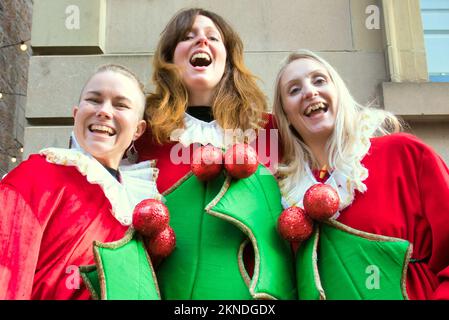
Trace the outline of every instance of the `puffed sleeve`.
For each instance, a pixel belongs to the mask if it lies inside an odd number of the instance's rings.
[[[42,229],[35,215],[26,201],[14,186],[0,182],[0,299],[30,299],[32,291],[33,280],[35,272],[42,235]]]
[[[433,299],[449,299],[449,172],[448,168],[444,162],[434,151],[429,148],[424,150],[419,175],[420,190],[423,209],[431,227],[432,233],[432,251],[428,266],[437,274],[439,284],[434,293]]]

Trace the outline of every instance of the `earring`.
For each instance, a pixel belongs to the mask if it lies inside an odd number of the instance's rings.
[[[136,163],[138,159],[138,153],[134,145],[134,141],[132,141],[131,146],[127,149],[126,154],[126,156],[129,162],[132,163]]]

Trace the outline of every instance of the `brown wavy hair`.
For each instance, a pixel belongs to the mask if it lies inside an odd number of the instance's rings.
[[[146,106],[146,119],[156,142],[161,143],[168,142],[171,132],[176,129],[184,127],[184,115],[188,102],[188,92],[182,80],[179,69],[173,62],[173,57],[176,46],[190,31],[197,16],[202,15],[211,19],[222,34],[227,56],[225,70],[222,78],[217,85],[213,98],[212,108],[213,116],[221,127],[225,129],[258,129],[264,125],[263,114],[267,109],[267,99],[256,83],[256,78],[244,64],[243,53],[243,44],[239,36],[223,18],[213,12],[199,8],[181,10],[169,22],[162,33],[153,58],[153,79],[156,90],[147,97]]]

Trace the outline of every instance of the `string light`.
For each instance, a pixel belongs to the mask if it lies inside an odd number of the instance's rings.
[[[14,139],[15,146],[12,146],[6,149],[0,147],[0,153],[5,155],[9,157],[11,162],[14,163],[18,162],[17,161],[17,151],[20,151],[20,153],[23,153],[23,147],[21,143],[16,139]]]
[[[17,43],[8,44],[6,45],[0,46],[0,49],[16,46],[19,46],[19,49],[24,52],[25,51],[26,51],[28,47],[26,43],[27,42],[31,39],[27,39],[29,40],[23,40]]]
[[[26,40],[23,40],[17,43],[8,44],[6,45],[0,46],[0,49],[16,46],[19,46],[19,49],[23,52],[25,52],[28,48],[26,42],[30,41],[30,39]],[[0,99],[2,99],[4,95],[11,95],[26,96],[26,95],[22,93],[18,93],[10,92],[0,91]]]
[[[23,147],[21,143],[16,140],[18,139],[14,139],[16,143],[16,146],[12,148],[7,148],[6,150],[1,147],[0,148],[0,153],[9,156],[12,163],[17,163],[17,157],[18,156],[14,155],[17,151],[18,149],[22,154],[24,152]],[[10,47],[14,47],[18,46],[19,50],[22,52],[26,52],[29,46],[25,43],[31,40],[29,39],[27,40],[23,40],[17,43],[8,44],[0,46],[0,49],[2,49]],[[7,92],[0,90],[0,100],[2,99],[4,95],[26,96],[26,94],[20,93],[11,92]],[[14,149],[14,154],[12,154],[7,150],[12,150],[10,149]],[[3,172],[5,172],[4,170],[0,168]]]
[[[3,96],[6,95],[24,96],[26,96],[26,94],[20,93],[9,92],[1,91],[0,94],[0,98],[1,100]]]

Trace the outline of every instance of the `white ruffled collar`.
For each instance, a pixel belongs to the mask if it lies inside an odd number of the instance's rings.
[[[218,124],[216,120],[210,122],[206,122],[198,119],[186,113],[185,112],[184,119],[185,128],[178,129],[174,130],[170,136],[170,141],[176,141],[180,142],[183,146],[187,147],[193,143],[199,143],[203,145],[211,144],[216,147],[221,148],[226,148],[224,129]]]
[[[123,225],[127,226],[131,225],[134,207],[141,201],[149,198],[158,199],[162,198],[157,189],[156,182],[158,174],[158,169],[154,167],[155,161],[146,161],[130,165],[122,163],[118,168],[121,174],[122,182],[117,181],[97,160],[80,148],[72,135],[72,141],[74,149],[52,148],[47,148],[40,151],[40,154],[45,156],[47,161],[56,164],[66,166],[73,166],[92,184],[98,184],[111,204],[113,216]]]
[[[365,123],[362,127],[358,141],[354,148],[352,156],[357,165],[354,167],[346,167],[333,170],[328,178],[324,183],[333,187],[338,193],[340,200],[339,212],[336,213],[333,218],[337,219],[341,211],[351,204],[354,199],[356,190],[364,192],[368,189],[363,182],[367,178],[369,174],[368,170],[360,163],[368,152],[371,146],[370,138],[372,137],[383,121],[383,117],[373,114],[366,113],[361,116],[361,120]],[[303,200],[305,192],[312,186],[318,183],[307,162],[304,167],[305,171],[301,180],[294,184],[289,184],[293,187],[289,189],[281,188],[282,196],[282,204],[285,209],[291,206],[298,206],[303,208]]]
[[[305,167],[306,174],[295,186],[289,190],[282,190],[283,197],[282,198],[282,204],[284,209],[293,206],[304,208],[303,201],[305,192],[312,186],[318,183],[308,164]],[[335,170],[324,183],[333,187],[338,193],[340,199],[339,212],[352,203],[355,193],[354,185],[347,176]],[[338,211],[333,218],[336,219],[339,215]]]
[[[171,141],[178,141],[185,147],[186,147],[194,143],[199,143],[202,145],[210,144],[216,147],[227,150],[230,147],[235,143],[235,135],[241,133],[231,129],[227,130],[223,129],[215,120],[208,122],[203,121],[185,113],[184,120],[185,128],[176,129],[171,133],[170,138]],[[242,135],[246,134],[249,136],[245,136],[250,142],[256,138],[256,133],[249,135],[248,132],[241,132]]]

